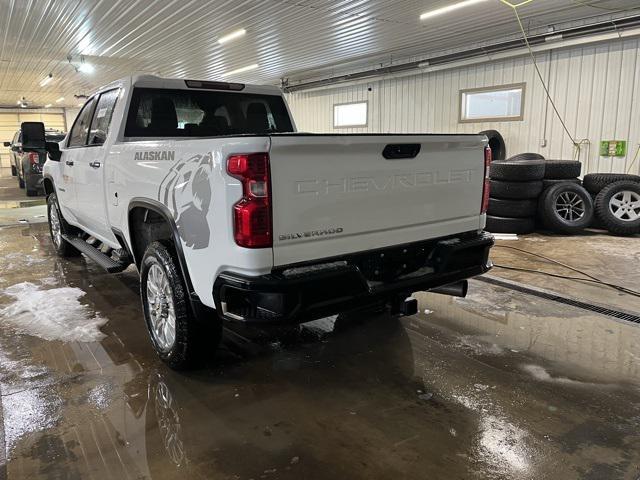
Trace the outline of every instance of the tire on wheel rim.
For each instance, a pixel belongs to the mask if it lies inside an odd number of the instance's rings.
[[[590,226],[593,220],[594,212],[593,200],[589,194],[582,186],[573,183],[565,182],[551,187],[544,192],[540,199],[540,213],[544,226],[555,232],[569,234],[575,234]]]
[[[549,188],[558,184],[565,183],[572,183],[580,185],[583,183],[577,178],[572,178],[570,179],[544,179],[543,182],[543,186],[546,191]]]
[[[69,257],[81,255],[79,251],[65,240],[62,236],[70,230],[69,226],[66,222],[59,208],[56,194],[52,193],[47,198],[47,213],[50,233],[54,249],[59,256],[64,257]]]
[[[613,233],[621,235],[631,235],[640,233],[640,183],[625,181],[621,181],[609,185],[603,189],[596,198],[596,214],[603,227]]]
[[[146,250],[141,263],[141,274],[140,291],[145,319],[152,343],[159,357],[173,369],[181,370],[197,366],[203,358],[206,345],[213,352],[219,343],[221,329],[217,328],[212,332],[208,332],[203,320],[199,320],[191,310],[178,262],[172,249],[159,242],[152,242]],[[221,326],[220,321],[218,317],[207,320],[215,323],[216,328]]]
[[[513,156],[507,159],[507,161],[519,161],[540,160],[545,160],[545,157],[543,155],[535,153],[522,153]]]

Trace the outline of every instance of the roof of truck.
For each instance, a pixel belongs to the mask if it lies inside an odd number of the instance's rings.
[[[281,89],[273,85],[257,85],[228,82],[217,80],[183,79],[184,78],[165,78],[154,75],[146,74],[134,74],[129,77],[121,79],[99,88],[98,91],[102,91],[116,87],[121,86],[126,83],[138,87],[170,89],[201,90],[228,91],[233,92],[272,95],[281,95]]]

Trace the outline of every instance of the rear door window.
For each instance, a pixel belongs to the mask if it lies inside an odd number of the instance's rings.
[[[68,143],[68,147],[77,147],[86,145],[91,120],[93,112],[93,108],[95,105],[95,98],[93,98],[88,102],[87,102],[76,119],[76,120],[71,130],[70,137]]]
[[[115,89],[101,94],[94,112],[89,137],[89,145],[102,145],[106,140],[113,113],[118,95],[119,90]]]
[[[292,132],[293,128],[283,98],[278,95],[264,95],[197,90],[179,90],[134,88],[125,130],[125,137],[201,137],[248,134],[262,134]]]

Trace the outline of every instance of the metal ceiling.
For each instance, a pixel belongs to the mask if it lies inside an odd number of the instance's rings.
[[[173,77],[214,79],[231,70],[257,63],[260,68],[242,74],[227,76],[224,80],[254,83],[277,83],[283,76],[298,79],[332,74],[340,69],[460,48],[518,34],[512,10],[497,0],[490,0],[444,16],[420,22],[420,13],[449,4],[454,0],[219,0],[0,0],[0,106],[14,106],[24,96],[32,106],[76,106],[74,95],[89,93],[97,87],[133,72],[146,72]],[[528,28],[535,29],[558,23],[580,21],[603,15],[623,15],[610,10],[638,8],[638,0],[534,0],[519,10]],[[217,43],[218,38],[239,28],[247,29],[247,35],[223,45]],[[75,71],[81,56],[96,69],[90,74]],[[42,88],[39,84],[51,72],[54,79]],[[60,97],[66,97],[60,104],[54,102]]]

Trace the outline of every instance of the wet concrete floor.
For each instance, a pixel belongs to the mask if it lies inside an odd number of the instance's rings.
[[[255,341],[235,335],[199,370],[185,374],[171,372],[154,356],[140,311],[137,274],[133,269],[110,277],[84,257],[65,261],[54,257],[45,224],[0,228],[0,375],[5,445],[2,478],[157,479],[189,478],[244,479],[638,479],[640,473],[640,326],[474,281],[467,300],[419,293],[422,314],[398,320],[385,315],[339,317],[309,324],[294,338]],[[578,246],[588,256],[607,242],[595,235],[564,249],[559,237],[503,243],[576,262]],[[589,259],[590,272],[638,283],[638,239],[618,239],[616,244],[637,253],[611,264],[613,272],[596,272]],[[519,281],[556,288],[583,300],[593,293],[589,285],[495,269],[493,275],[519,275]],[[637,305],[631,296],[599,287],[600,299],[632,309]],[[557,268],[511,254],[495,252],[500,262],[540,269]]]

